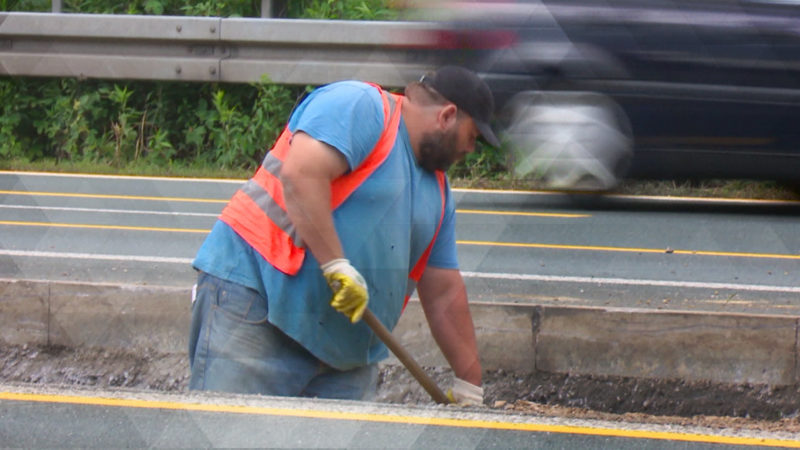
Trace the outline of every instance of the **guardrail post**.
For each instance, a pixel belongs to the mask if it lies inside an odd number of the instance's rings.
[[[55,13],[61,13],[62,11],[62,1],[60,0],[52,0],[52,12]]]
[[[268,18],[272,17],[272,1],[270,0],[261,0],[261,17],[264,18]]]

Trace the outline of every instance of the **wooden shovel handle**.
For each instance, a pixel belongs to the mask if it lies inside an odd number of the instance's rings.
[[[412,357],[400,344],[383,324],[374,315],[369,309],[366,309],[363,315],[363,320],[411,373],[425,390],[427,391],[435,402],[442,404],[447,404],[451,403],[450,399],[441,391],[433,379],[428,376]]]

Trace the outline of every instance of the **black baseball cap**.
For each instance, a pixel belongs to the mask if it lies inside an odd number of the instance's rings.
[[[473,120],[484,139],[494,147],[500,147],[500,142],[489,125],[494,109],[494,100],[491,91],[486,83],[473,72],[465,68],[456,66],[443,66],[434,72],[424,75],[419,81],[431,87],[470,116]]]

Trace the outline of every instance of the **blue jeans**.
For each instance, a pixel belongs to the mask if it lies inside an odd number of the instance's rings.
[[[192,307],[192,317],[189,342],[189,354],[191,370],[189,389],[285,396],[294,396],[367,400],[373,398],[376,391],[378,371],[375,364],[345,371],[336,370],[319,360],[299,344],[267,321],[267,300],[255,290],[200,272],[198,278],[195,301]]]

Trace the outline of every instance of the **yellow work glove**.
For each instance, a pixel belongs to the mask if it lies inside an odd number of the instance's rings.
[[[482,387],[474,385],[468,382],[456,377],[452,388],[447,392],[447,396],[451,402],[460,406],[470,406],[483,405],[483,397],[484,393]]]
[[[328,262],[320,266],[324,276],[333,292],[333,295],[330,303],[333,308],[347,316],[353,323],[358,322],[362,317],[368,302],[368,294],[366,282],[359,272],[353,267],[347,259],[339,258]]]

